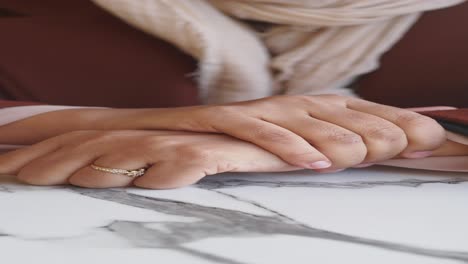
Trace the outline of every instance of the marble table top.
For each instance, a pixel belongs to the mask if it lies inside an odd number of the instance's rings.
[[[468,263],[468,175],[457,173],[446,173],[374,167],[360,170],[351,170],[329,175],[316,175],[308,171],[272,174],[228,174],[208,177],[195,186],[174,190],[110,189],[104,190],[84,189],[67,186],[51,187],[25,186],[14,181],[12,177],[0,177],[0,263],[73,263],[191,263],[220,263],[224,264],[279,263],[412,263]]]

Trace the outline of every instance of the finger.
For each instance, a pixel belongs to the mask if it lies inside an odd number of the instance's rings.
[[[286,128],[305,139],[327,157],[332,162],[332,166],[326,169],[329,170],[334,170],[346,168],[354,166],[363,162],[367,154],[367,149],[361,136],[349,130],[334,124],[314,118],[305,113],[300,116],[279,118],[271,121],[278,125]]]
[[[367,155],[363,162],[370,163],[389,159],[395,157],[405,149],[408,143],[405,132],[402,129],[391,122],[376,116],[361,112],[343,108],[340,112],[340,114],[335,114],[328,109],[323,109],[311,112],[311,115],[316,118],[335,124],[351,131],[361,136],[367,148]]]
[[[240,118],[236,115],[231,118],[225,116],[228,121],[218,122],[215,128],[218,131],[257,145],[279,157],[290,164],[298,167],[312,169],[321,169],[330,167],[331,163],[325,155],[321,153],[300,136],[286,129],[274,124],[261,120],[248,117]]]
[[[61,147],[61,141],[56,139],[51,139],[36,144],[34,145],[25,147],[0,155],[0,174],[12,174],[17,175],[20,169],[33,160],[52,152],[55,151]]]
[[[134,185],[138,187],[150,189],[170,189],[184,187],[195,183],[207,175],[205,166],[194,163],[189,163],[177,164],[177,166],[172,162],[162,162],[152,166],[145,174],[144,176],[138,178],[134,181]]]
[[[31,161],[18,172],[18,179],[29,184],[38,185],[56,185],[67,184],[69,177],[82,168],[87,166],[93,162],[101,153],[94,151],[87,151],[82,149],[79,151],[68,148],[63,148],[54,152],[50,153]]]
[[[72,185],[89,188],[106,188],[125,187],[131,185],[134,178],[129,176],[105,172],[94,169],[89,165],[77,171],[67,180]],[[94,165],[105,168],[131,170],[149,167],[149,163],[143,155],[136,153],[124,152],[126,153],[119,153],[103,156],[94,161]],[[156,157],[155,156],[150,163],[157,162]]]
[[[24,147],[8,153],[0,155],[0,174],[17,174],[25,165],[38,158],[53,152],[59,149],[68,143],[72,142],[77,142],[88,137],[92,134],[87,131],[77,131],[68,133],[48,139],[38,143],[31,146]]]
[[[354,110],[378,116],[395,124],[399,127],[404,130],[408,141],[408,145],[402,154],[404,157],[411,158],[418,158],[430,156],[432,151],[442,145],[446,140],[446,134],[444,130],[435,120],[417,113],[407,110],[379,104],[357,99],[352,99],[347,102],[347,107]]]

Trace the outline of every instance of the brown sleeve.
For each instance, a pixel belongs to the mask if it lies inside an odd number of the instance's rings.
[[[468,125],[468,108],[464,108],[460,109],[448,110],[443,110],[426,112],[422,112],[422,114],[426,115],[438,120],[442,120],[448,122],[456,123],[462,125]]]
[[[445,110],[422,112],[421,113],[430,117],[437,121],[447,130],[461,135],[468,136],[468,108],[461,108],[463,109]]]
[[[194,76],[197,67],[196,61],[168,43],[149,35],[130,26],[98,7],[88,0],[45,0],[41,1],[19,0],[1,0],[0,25],[0,92],[5,98],[13,100],[41,102],[46,104],[59,105],[117,107],[129,108],[168,107],[186,106],[198,104],[198,91]]]
[[[403,107],[445,106],[468,107],[468,31],[466,27],[468,23],[468,1],[449,8],[426,13],[421,18],[399,43],[383,56],[380,68],[357,81],[356,86],[358,94],[366,99],[380,103]]]

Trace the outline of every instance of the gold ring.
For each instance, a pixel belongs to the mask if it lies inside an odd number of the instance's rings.
[[[102,167],[92,164],[91,167],[92,169],[103,172],[114,174],[123,175],[129,177],[134,178],[142,176],[146,173],[147,169],[148,168],[142,168],[134,170],[130,170],[111,168]]]

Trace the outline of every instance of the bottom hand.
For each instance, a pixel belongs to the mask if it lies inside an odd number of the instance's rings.
[[[83,131],[69,133],[46,140],[35,145],[14,151],[0,156],[0,174],[15,174],[21,180],[27,183],[37,185],[56,185],[69,183],[80,187],[99,188],[122,187],[132,185],[145,188],[158,189],[174,188],[193,184],[205,176],[224,172],[271,171],[287,171],[299,169],[286,163],[276,156],[250,143],[222,135],[164,131],[131,131]],[[148,168],[144,176],[134,179],[130,177],[101,171],[91,168],[92,164],[102,167],[129,170],[141,168]]]

